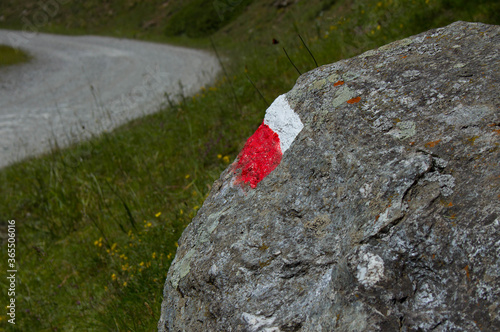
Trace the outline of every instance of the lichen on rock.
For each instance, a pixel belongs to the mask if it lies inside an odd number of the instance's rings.
[[[389,44],[356,57],[320,67],[301,76],[292,90],[286,94],[286,101],[303,125],[276,166],[253,186],[244,190],[235,183],[234,164],[224,171],[198,214],[184,232],[166,281],[159,331],[500,331],[500,103],[499,95],[500,69],[500,27],[475,23],[457,22],[451,25]]]

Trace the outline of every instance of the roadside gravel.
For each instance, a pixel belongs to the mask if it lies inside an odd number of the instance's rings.
[[[166,104],[166,93],[174,100],[182,92],[187,95],[193,94],[203,86],[211,82],[219,70],[217,59],[208,53],[196,50],[160,44],[98,36],[64,36],[39,33],[21,47],[34,58],[29,63],[0,69],[0,168],[26,157],[48,152],[54,144],[64,146],[114,128],[132,119],[157,111]],[[16,31],[0,30],[0,44],[9,45]]]

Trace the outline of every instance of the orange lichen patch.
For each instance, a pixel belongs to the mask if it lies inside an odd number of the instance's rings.
[[[452,207],[453,205],[453,203],[451,201],[448,205],[448,207]]]
[[[436,146],[441,140],[442,139],[437,139],[439,140],[429,142],[425,144],[425,147],[430,148],[432,148]]]
[[[357,103],[361,100],[361,97],[359,96],[354,98],[353,98],[347,101],[348,104],[352,104]]]
[[[409,142],[410,147],[411,146],[414,146],[415,145],[415,141],[411,141],[413,142]]]
[[[500,129],[497,129],[492,131],[494,132],[498,135],[500,135]]]
[[[334,82],[334,87],[339,86],[344,84],[344,81],[339,81],[335,83]]]
[[[269,260],[259,262],[259,266],[262,268],[266,267],[267,266],[271,264],[269,263],[271,263],[273,259],[271,258],[272,259],[267,259]]]
[[[467,139],[471,144],[472,145],[474,145],[476,139],[480,137],[478,136],[474,136],[472,137],[471,137]]]
[[[404,59],[408,56],[404,55],[406,56],[401,56],[402,59]]]
[[[467,264],[464,268],[464,270],[465,270],[468,281],[470,281],[470,274],[469,267]]]
[[[260,251],[265,251],[270,248],[268,247],[270,246],[268,246],[264,244],[262,244],[259,248]]]

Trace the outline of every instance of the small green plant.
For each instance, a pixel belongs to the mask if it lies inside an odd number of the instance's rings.
[[[18,64],[26,62],[30,60],[30,56],[24,52],[18,49],[15,49],[9,46],[4,45],[0,45],[0,67]]]

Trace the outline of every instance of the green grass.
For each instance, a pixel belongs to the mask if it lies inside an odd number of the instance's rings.
[[[223,60],[227,75],[223,75],[211,86],[155,114],[135,120],[113,131],[66,149],[56,149],[48,155],[30,159],[0,170],[0,224],[3,235],[7,220],[16,219],[18,240],[16,256],[18,272],[16,328],[6,323],[6,314],[1,314],[0,328],[23,331],[154,331],[159,318],[164,279],[176,250],[176,241],[202,204],[213,182],[237,155],[246,140],[262,121],[267,104],[292,87],[298,75],[283,51],[283,47],[301,73],[313,69],[316,65],[298,36],[302,37],[320,66],[422,31],[458,20],[480,21],[499,24],[497,1],[464,1],[348,0],[299,2],[284,8],[277,8],[264,1],[253,0],[227,10],[225,20],[208,33]],[[73,33],[97,33],[173,42],[210,48],[212,43],[205,33],[212,25],[208,19],[191,32],[184,30],[175,32],[167,28],[169,17],[182,17],[181,21],[195,22],[200,13],[193,9],[194,1],[173,1],[165,8],[159,7],[163,1],[130,1],[70,3],[44,30],[58,31],[69,25]],[[143,28],[143,23],[152,20],[150,15],[166,15],[165,20],[151,28]],[[7,304],[6,281],[2,277],[0,284],[2,290],[1,305]],[[19,8],[6,8],[3,3],[3,13],[17,12]],[[7,271],[4,254],[0,263],[1,271]],[[16,25],[11,16],[7,16],[6,25]],[[106,16],[106,10],[115,10],[117,16]],[[86,28],[80,20],[90,14]],[[279,40],[279,44],[272,44],[272,38]]]
[[[231,1],[215,0],[212,6],[207,6],[205,0],[193,0],[188,2],[170,17],[165,28],[165,33],[170,36],[174,36],[185,35],[192,38],[205,37],[211,35],[238,17],[252,1],[248,0]],[[233,2],[238,5],[232,6],[228,4]]]
[[[30,58],[30,56],[24,52],[18,49],[17,50],[9,46],[4,45],[0,45],[0,67],[8,66],[23,63],[28,62]]]

